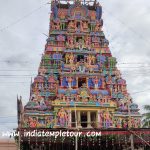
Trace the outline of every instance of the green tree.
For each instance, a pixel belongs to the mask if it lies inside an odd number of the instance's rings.
[[[146,111],[143,115],[143,127],[145,127],[150,128],[150,105],[144,105],[144,110]]]

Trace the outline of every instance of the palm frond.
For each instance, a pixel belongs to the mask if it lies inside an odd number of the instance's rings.
[[[146,113],[143,113],[142,116],[143,119],[142,120],[143,127],[148,127],[149,129],[150,125],[150,105],[144,105],[144,109],[146,110]]]
[[[143,127],[147,127],[150,128],[150,121],[146,121],[148,122],[144,122]]]
[[[148,111],[150,111],[150,105],[144,105],[144,109]]]
[[[142,115],[143,117],[147,117],[150,118],[150,112],[146,112],[148,113],[143,113]]]

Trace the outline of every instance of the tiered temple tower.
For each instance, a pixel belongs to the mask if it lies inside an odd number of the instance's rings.
[[[53,0],[51,5],[50,24],[49,35],[38,71],[38,74],[31,85],[30,99],[23,109],[20,99],[18,102],[18,118],[19,128],[71,128],[69,129],[78,128],[126,128],[131,127],[136,128],[140,128],[140,116],[137,104],[133,103],[132,99],[127,91],[126,82],[121,76],[120,72],[116,66],[117,62],[115,57],[112,56],[109,47],[109,42],[106,38],[102,29],[103,25],[102,14],[102,8],[100,4],[95,1],[82,1],[80,0],[63,2],[62,0]]]

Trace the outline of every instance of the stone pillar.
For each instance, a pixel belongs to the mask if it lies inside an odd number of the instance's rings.
[[[89,110],[87,113],[87,128],[92,128],[91,123],[91,112]]]
[[[86,80],[86,84],[88,89],[88,82],[89,78],[87,76]]]
[[[100,111],[98,109],[97,114],[97,127],[100,128]]]
[[[82,128],[81,123],[81,115],[80,111],[77,111],[77,124],[78,128]]]
[[[70,109],[69,113],[69,117],[68,126],[70,129],[72,126],[72,113]]]
[[[61,88],[62,86],[63,77],[60,77],[61,82],[61,86],[60,84]]]
[[[76,77],[76,88],[78,88],[78,77]]]

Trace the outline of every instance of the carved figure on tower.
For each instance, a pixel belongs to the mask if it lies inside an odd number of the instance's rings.
[[[59,111],[57,117],[58,115],[58,125],[60,125],[60,127],[66,127],[67,125],[68,118],[67,113],[64,109],[63,106]]]

